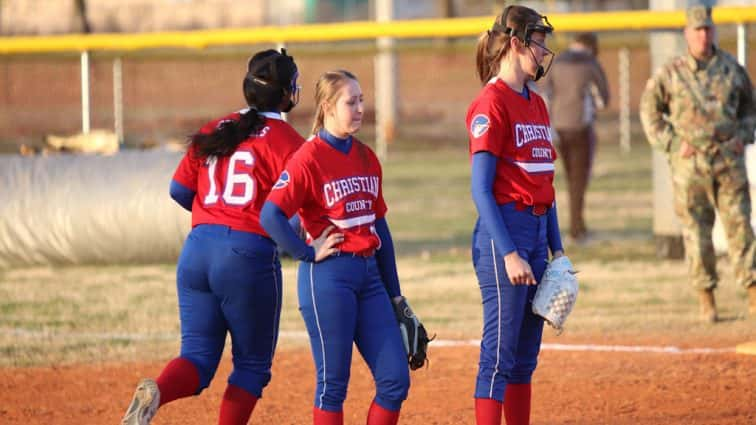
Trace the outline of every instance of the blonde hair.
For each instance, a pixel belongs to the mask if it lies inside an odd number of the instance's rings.
[[[340,89],[350,80],[358,81],[355,75],[348,71],[341,69],[339,70],[328,71],[321,75],[315,86],[315,116],[311,132],[315,135],[324,125],[325,112],[323,107],[324,103],[333,104]]]
[[[524,38],[525,28],[528,23],[536,23],[541,21],[541,16],[534,10],[524,6],[515,5],[511,5],[506,7],[502,13],[496,17],[495,25],[513,30],[509,34],[502,31],[492,29],[485,32],[478,39],[476,50],[476,70],[481,83],[484,85],[492,78],[498,74],[502,58],[505,56],[509,49],[512,33],[516,36],[521,33]]]

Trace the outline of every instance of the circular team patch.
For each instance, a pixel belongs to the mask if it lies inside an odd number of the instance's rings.
[[[490,121],[487,115],[483,114],[479,114],[474,116],[471,123],[470,131],[474,138],[478,138],[487,132],[490,126]]]
[[[290,178],[288,171],[284,170],[280,176],[277,182],[274,184],[273,189],[282,189],[286,187],[289,184]]]

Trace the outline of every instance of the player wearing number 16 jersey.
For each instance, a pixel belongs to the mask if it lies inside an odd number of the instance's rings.
[[[298,101],[297,68],[292,58],[283,51],[265,50],[250,58],[243,86],[248,108],[208,124],[192,137],[188,150],[178,167],[171,183],[171,196],[183,207],[192,212],[192,229],[184,245],[177,267],[177,288],[182,337],[180,356],[168,363],[156,380],[146,379],[141,381],[123,420],[124,425],[148,424],[159,406],[176,399],[198,394],[209,385],[217,369],[228,332],[232,342],[233,368],[220,406],[219,425],[246,424],[271,375],[270,370],[277,340],[281,303],[281,269],[275,244],[260,225],[259,216],[262,205],[288,159],[305,141],[281,117],[280,112],[288,112]]]

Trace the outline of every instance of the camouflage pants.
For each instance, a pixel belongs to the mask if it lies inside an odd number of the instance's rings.
[[[698,289],[716,288],[718,280],[716,269],[716,259],[712,239],[712,230],[715,220],[715,208],[718,213],[727,237],[729,257],[737,283],[746,288],[756,281],[756,247],[753,230],[750,224],[751,204],[744,155],[736,155],[729,153],[717,153],[713,155],[698,153],[689,159],[681,158],[676,152],[669,158],[673,181],[675,211],[682,222],[684,244],[691,282]]]

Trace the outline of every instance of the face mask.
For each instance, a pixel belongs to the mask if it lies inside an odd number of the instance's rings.
[[[512,6],[507,6],[504,11],[501,21],[503,23],[495,22],[491,31],[499,31],[511,36],[516,37],[523,41],[525,45],[529,48],[533,59],[537,65],[536,74],[531,76],[533,81],[537,81],[548,73],[552,63],[554,55],[552,51],[539,43],[530,39],[533,32],[540,32],[544,34],[551,34],[553,31],[553,27],[549,22],[546,16],[541,15],[541,21],[537,23],[533,23],[527,24],[523,32],[518,35],[515,29],[506,26],[507,18]],[[535,55],[530,47],[531,43],[535,44],[546,52],[551,58],[548,65],[545,69],[542,65],[537,62]]]
[[[535,75],[530,76],[534,82],[537,81],[547,74],[551,67],[553,60],[554,55],[552,51],[547,48],[539,43],[533,40],[528,40],[528,49],[530,52],[534,62],[537,64],[537,67]],[[545,68],[540,64],[538,64],[534,53],[530,44],[534,44],[542,49],[547,52],[547,55],[549,55],[550,59],[547,67]]]
[[[536,74],[531,76],[533,82],[537,81],[544,76],[546,72],[541,64],[537,64]],[[536,58],[531,48],[529,47],[528,49],[531,53],[534,62],[538,63],[537,62]]]
[[[281,111],[286,113],[290,111],[299,103],[301,86],[297,85],[297,80],[300,73],[296,72],[292,80],[289,90],[288,102],[286,106]]]

